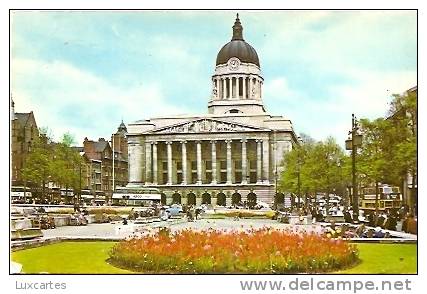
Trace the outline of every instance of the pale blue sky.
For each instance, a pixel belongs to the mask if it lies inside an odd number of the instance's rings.
[[[160,12],[138,11],[82,11],[60,12],[50,11],[36,12],[14,11],[12,15],[12,90],[17,112],[34,111],[39,126],[49,126],[57,140],[66,130],[74,134],[79,145],[86,136],[92,139],[110,136],[123,118],[125,123],[150,117],[179,114],[207,114],[207,104],[211,90],[211,76],[214,70],[216,56],[220,48],[230,40],[236,11],[178,11]],[[333,135],[341,145],[351,124],[351,113],[355,112],[357,116],[372,118],[385,115],[392,93],[401,93],[416,84],[417,49],[416,11],[239,11],[245,40],[255,48],[259,56],[265,82],[263,99],[268,112],[284,116],[292,121],[296,132],[304,132],[318,140]]]

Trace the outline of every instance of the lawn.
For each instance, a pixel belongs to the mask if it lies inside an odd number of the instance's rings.
[[[44,246],[18,251],[12,253],[12,260],[23,265],[23,273],[50,273],[73,274],[125,274],[131,272],[114,267],[105,261],[108,257],[108,252],[116,242],[61,242]]]
[[[105,261],[108,257],[108,252],[115,243],[113,242],[106,242],[99,241],[95,242],[63,242],[25,250],[17,251],[12,253],[12,260],[23,265],[23,273],[51,273],[74,274],[125,274],[131,272],[117,268],[109,264]],[[389,274],[398,273],[416,273],[417,267],[417,244],[358,244],[361,262],[352,268],[337,272],[345,274],[370,274],[385,273]]]
[[[417,273],[417,244],[370,244],[364,243],[362,244],[358,244],[360,263],[352,268],[337,272],[339,273],[352,274],[361,274],[365,273],[376,274],[400,274]]]

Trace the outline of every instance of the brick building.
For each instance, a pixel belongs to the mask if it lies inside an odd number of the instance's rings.
[[[111,142],[101,138],[96,141],[85,138],[80,151],[85,160],[86,164],[82,172],[83,184],[82,190],[89,190],[92,195],[104,195],[108,198],[111,197],[114,186],[126,186],[128,179],[128,157],[127,148],[126,127],[123,122],[122,122],[118,128],[117,132],[111,136]],[[113,158],[113,144],[114,146],[114,161]],[[113,167],[113,160],[114,162],[114,170]]]
[[[38,129],[34,114],[32,111],[28,113],[15,113],[14,108],[14,101],[11,99],[11,112],[10,116],[11,122],[11,171],[12,185],[14,186],[23,185],[21,172],[25,164],[26,157],[31,150],[32,145],[34,141],[39,135]]]

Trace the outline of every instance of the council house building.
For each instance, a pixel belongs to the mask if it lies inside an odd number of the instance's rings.
[[[199,205],[203,203],[215,205],[231,205],[243,202],[254,203],[259,200],[272,205],[275,197],[276,179],[282,169],[281,165],[284,153],[291,150],[298,141],[290,120],[281,116],[275,116],[267,114],[263,101],[262,89],[264,81],[257,52],[243,39],[243,29],[238,14],[233,27],[233,33],[231,41],[224,45],[217,55],[216,64],[212,78],[212,94],[207,104],[208,114],[162,117],[139,120],[128,125],[129,184],[139,184],[160,189],[163,202],[167,204],[176,203]]]

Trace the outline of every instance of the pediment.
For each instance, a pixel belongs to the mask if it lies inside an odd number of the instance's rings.
[[[253,126],[245,125],[240,123],[225,121],[218,120],[206,118],[198,119],[177,124],[163,127],[158,129],[153,130],[149,133],[156,134],[161,134],[184,133],[201,133],[224,132],[240,132],[261,131],[266,130],[261,128]]]

